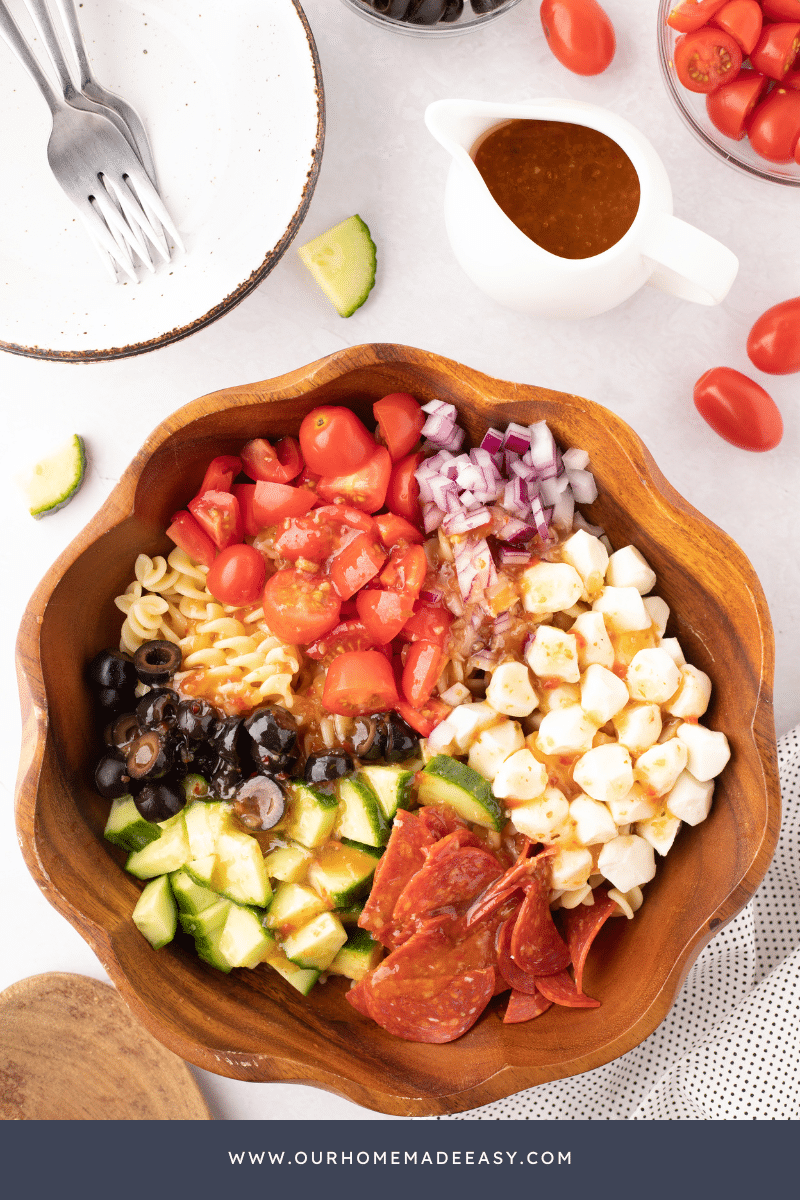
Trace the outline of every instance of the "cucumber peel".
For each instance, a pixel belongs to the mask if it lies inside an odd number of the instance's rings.
[[[83,439],[77,433],[65,445],[48,457],[41,460],[33,468],[29,478],[23,486],[29,502],[29,512],[34,518],[39,519],[63,508],[77,493],[85,477],[86,457]]]
[[[376,248],[366,224],[358,215],[353,215],[298,249],[300,258],[342,317],[349,317],[364,303],[375,282],[377,261]]]

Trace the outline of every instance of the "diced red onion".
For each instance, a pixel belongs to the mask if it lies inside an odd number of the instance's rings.
[[[470,461],[466,465],[460,468],[456,477],[456,481],[461,488],[465,490],[471,490],[477,487],[480,489],[485,483],[485,477],[477,466]]]
[[[450,494],[457,502],[458,496],[458,488],[455,482],[442,475],[438,475],[425,481],[426,485],[426,491],[430,491],[430,500],[438,505],[440,509],[447,511],[447,498]]]
[[[532,464],[542,471],[555,474],[557,448],[552,433],[544,420],[530,426],[530,456]]]
[[[489,428],[485,434],[480,444],[480,448],[487,451],[494,456],[502,447],[503,443],[503,434],[493,428]]]
[[[456,407],[438,399],[435,399],[422,406],[422,411],[428,414],[439,412],[446,410],[452,413],[452,419],[455,420],[457,416]]]
[[[571,527],[575,504],[575,499],[571,490],[568,488],[557,497],[553,507],[552,522],[562,528],[566,528]]]
[[[419,598],[423,603],[432,604],[436,604],[440,603],[443,595],[442,591],[437,589],[432,589],[430,590],[424,590],[420,592]]]
[[[492,671],[497,664],[495,657],[488,653],[481,653],[476,655],[472,656],[471,661],[477,669],[485,671]]]
[[[520,549],[514,549],[509,546],[500,547],[499,556],[501,566],[512,565],[521,565],[530,561],[530,555],[528,551]]]
[[[506,610],[497,617],[494,623],[494,634],[496,635],[504,633],[509,629],[512,624],[513,620],[510,610]]]
[[[423,503],[422,508],[424,529],[425,533],[431,533],[437,530],[441,526],[445,513],[434,503]]]
[[[511,421],[508,426],[504,435],[503,444],[504,449],[518,453],[524,453],[529,447],[531,443],[531,432],[529,428]]]
[[[551,478],[543,478],[540,482],[539,487],[542,500],[545,505],[554,505],[559,497],[569,488],[569,481],[565,473],[564,475]]]
[[[532,539],[537,533],[536,527],[528,521],[522,520],[518,518],[509,518],[506,523],[497,534],[498,539],[505,542],[527,541]]]
[[[568,469],[566,473],[575,501],[584,504],[591,504],[596,500],[598,493],[596,483],[591,473],[582,469]]]
[[[587,451],[575,447],[571,447],[563,453],[562,460],[565,470],[569,471],[586,469],[589,465],[590,457]]]
[[[469,512],[464,511],[453,514],[448,514],[442,523],[444,531],[447,535],[463,534],[487,524],[491,519],[487,508],[481,507]]]
[[[545,539],[549,539],[549,525],[545,515],[542,503],[539,497],[535,497],[532,502],[531,507],[531,513],[539,536]]]

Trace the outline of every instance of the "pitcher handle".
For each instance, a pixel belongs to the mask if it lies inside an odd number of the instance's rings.
[[[655,267],[648,282],[659,289],[683,299],[706,305],[717,305],[725,298],[735,279],[739,265],[737,257],[726,247],[704,232],[670,214],[661,214],[642,249],[643,257]]]

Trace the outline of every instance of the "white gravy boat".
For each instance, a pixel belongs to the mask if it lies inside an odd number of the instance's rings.
[[[430,132],[453,157],[444,197],[446,228],[455,256],[468,276],[480,289],[507,307],[540,317],[581,318],[600,314],[623,302],[646,282],[680,298],[708,305],[720,303],[729,291],[738,270],[738,259],[727,247],[673,215],[672,193],[665,167],[648,140],[626,120],[603,108],[567,99],[546,99],[509,104],[462,100],[440,100],[429,105],[424,116]],[[551,254],[527,237],[499,208],[479,173],[470,154],[475,144],[491,127],[516,118],[549,120],[582,125],[602,132],[614,140],[631,159],[640,181],[640,203],[634,222],[621,239],[602,253],[583,259],[568,259]]]

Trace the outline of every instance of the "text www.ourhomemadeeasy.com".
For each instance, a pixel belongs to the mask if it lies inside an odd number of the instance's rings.
[[[395,1150],[385,1151],[299,1150],[292,1153],[267,1151],[228,1151],[231,1166],[278,1166],[297,1165],[352,1166],[359,1165],[412,1166],[475,1165],[504,1166],[517,1164],[534,1166],[539,1165],[571,1166],[571,1151],[504,1151],[452,1150],[423,1151]]]

